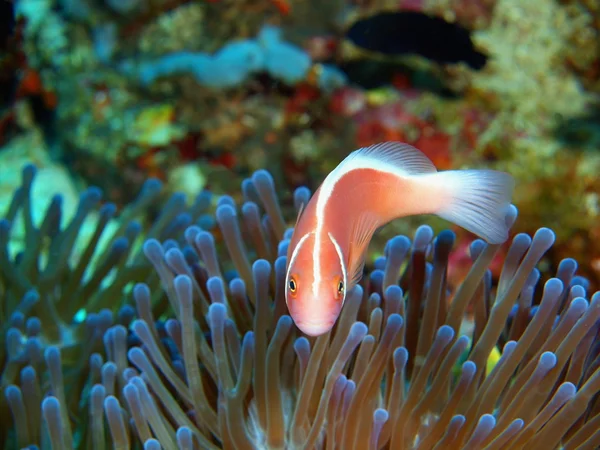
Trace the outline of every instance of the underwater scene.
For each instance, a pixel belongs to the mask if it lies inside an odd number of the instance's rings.
[[[0,0],[0,449],[13,450],[454,450],[592,450],[600,448],[600,1],[589,0]]]

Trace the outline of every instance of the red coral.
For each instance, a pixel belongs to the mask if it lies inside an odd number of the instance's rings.
[[[418,148],[429,157],[438,168],[445,169],[450,168],[452,163],[451,150],[452,140],[451,136],[437,128],[435,124],[421,118],[409,112],[404,108],[402,103],[399,101],[365,109],[355,116],[358,126],[356,138],[358,146],[367,146],[378,142],[395,140],[406,142]]]
[[[425,128],[417,140],[411,143],[429,157],[436,167],[443,170],[450,169],[452,165],[451,150],[451,136],[447,134],[432,128]]]
[[[271,0],[272,3],[279,13],[285,16],[287,16],[291,14],[291,5],[289,1],[287,0]]]
[[[291,98],[286,101],[285,108],[285,112],[286,118],[290,119],[300,114],[304,113],[311,103],[320,98],[321,94],[320,90],[309,82],[304,82],[297,85]]]
[[[404,141],[406,136],[399,130],[387,127],[377,121],[363,122],[358,128],[356,138],[357,145],[360,147],[364,147],[385,141]]]

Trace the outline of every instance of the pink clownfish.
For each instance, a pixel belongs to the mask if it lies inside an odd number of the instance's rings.
[[[288,249],[286,280],[286,301],[290,314],[299,329],[307,335],[318,336],[330,330],[338,318],[347,294],[361,278],[367,249],[375,231],[396,218],[420,214],[435,214],[472,232],[492,244],[502,243],[509,237],[505,218],[511,200],[514,183],[512,176],[507,173],[490,170],[453,170],[438,172],[432,162],[419,150],[407,144],[395,142],[387,142],[356,150],[346,157],[326,178],[305,207],[301,208]]]

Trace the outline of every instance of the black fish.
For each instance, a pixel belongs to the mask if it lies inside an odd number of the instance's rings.
[[[441,64],[464,62],[474,69],[479,70],[485,65],[487,59],[486,55],[476,50],[470,38],[470,32],[458,24],[450,23],[441,18],[411,11],[401,11],[399,12],[384,12],[355,22],[346,33],[346,37],[357,46],[367,50],[391,56],[396,56],[404,54],[417,54]]]

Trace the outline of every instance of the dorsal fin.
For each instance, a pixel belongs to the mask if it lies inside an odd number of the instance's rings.
[[[352,162],[354,159],[366,157],[392,166],[406,174],[420,174],[437,172],[437,169],[425,154],[411,145],[399,142],[385,142],[358,149],[347,156],[340,166]]]
[[[377,215],[369,211],[364,211],[358,217],[352,227],[350,238],[350,249],[348,257],[348,291],[362,278],[366,255],[371,238],[377,229],[382,226],[382,221]]]

